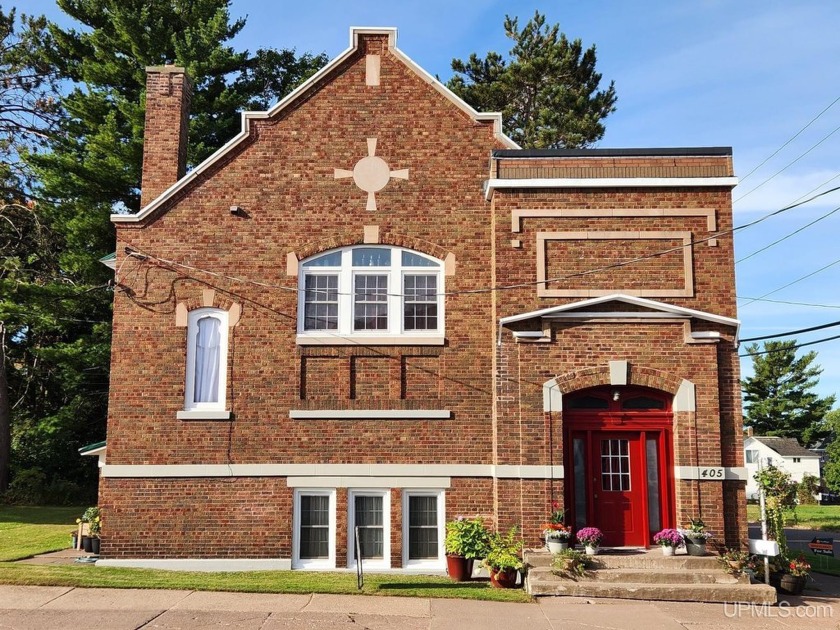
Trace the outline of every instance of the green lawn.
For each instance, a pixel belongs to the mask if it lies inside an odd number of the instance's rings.
[[[309,593],[358,594],[355,573],[341,572],[262,571],[246,572],[184,572],[96,567],[89,565],[25,565],[8,562],[37,554],[69,547],[70,533],[75,527],[75,519],[84,511],[79,508],[0,507],[0,584],[127,588],[147,588],[268,593]],[[487,580],[461,583],[454,583],[446,577],[396,574],[370,574],[365,576],[365,585],[361,593],[369,595],[380,595],[449,598],[517,602],[533,601],[522,589],[507,590],[491,588]]]
[[[792,512],[787,514],[786,526],[798,528],[840,532],[840,505],[823,506],[817,505],[805,505],[796,507],[795,518]],[[750,522],[758,521],[760,512],[758,505],[748,504],[747,509],[747,517]]]
[[[29,557],[33,555],[70,547],[70,533],[77,528],[75,521],[85,510],[81,507],[16,507],[2,506],[0,510],[0,561],[5,562]]]

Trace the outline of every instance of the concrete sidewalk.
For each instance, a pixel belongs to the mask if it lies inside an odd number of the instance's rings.
[[[329,628],[424,630],[430,629],[461,630],[500,628],[507,630],[654,629],[697,630],[789,628],[840,629],[840,580],[818,575],[820,591],[809,589],[804,597],[786,598],[781,606],[760,608],[734,605],[571,598],[543,598],[532,604],[513,604],[459,600],[341,595],[293,595],[94,588],[0,586],[0,629],[100,628],[104,630],[233,628],[248,630],[312,629]]]

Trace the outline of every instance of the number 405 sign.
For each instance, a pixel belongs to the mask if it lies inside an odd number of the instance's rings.
[[[702,480],[723,480],[725,477],[725,471],[724,467],[699,467],[699,478]]]

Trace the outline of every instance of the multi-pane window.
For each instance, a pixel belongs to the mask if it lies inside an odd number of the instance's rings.
[[[336,330],[338,326],[338,276],[333,274],[315,275],[306,275],[305,282],[305,301],[304,324],[305,330]]]
[[[308,337],[340,341],[344,338],[410,335],[416,344],[418,338],[428,337],[431,343],[442,343],[444,329],[443,262],[425,255],[397,247],[379,246],[359,246],[339,249],[304,260],[300,267],[299,341],[305,343]]]
[[[436,330],[438,326],[437,321],[438,310],[437,295],[437,275],[411,275],[404,276],[404,327],[405,331],[424,330]]]
[[[437,496],[409,496],[408,503],[408,560],[416,560],[437,559],[439,553]]]
[[[629,441],[624,439],[609,439],[601,441],[601,473],[602,491],[630,491],[629,453]]]
[[[361,274],[354,277],[354,331],[382,331],[388,329],[388,275],[373,275]]]
[[[354,520],[359,532],[359,541],[362,559],[384,559],[384,537],[383,496],[354,496]]]
[[[300,537],[299,558],[304,559],[325,559],[329,557],[329,497],[322,495],[301,495],[300,500]]]
[[[335,568],[335,491],[311,490],[302,490],[295,493],[295,521],[293,567],[300,568]]]

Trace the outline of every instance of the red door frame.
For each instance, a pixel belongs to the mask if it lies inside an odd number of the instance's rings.
[[[602,386],[579,391],[564,397],[563,434],[565,471],[564,496],[570,523],[576,523],[575,504],[575,483],[573,459],[573,438],[583,438],[589,469],[585,477],[584,491],[587,496],[585,521],[589,524],[595,522],[595,507],[592,468],[597,465],[592,455],[596,436],[602,433],[619,434],[623,432],[639,435],[641,458],[641,474],[644,491],[640,494],[643,502],[641,507],[644,530],[648,532],[646,546],[651,546],[653,533],[650,528],[647,486],[647,439],[657,437],[660,515],[660,528],[671,528],[675,526],[675,499],[673,439],[673,413],[671,409],[671,396],[665,392],[641,387],[617,386]],[[630,400],[643,397],[661,401],[663,409],[632,410],[621,408]],[[575,398],[596,398],[606,403],[606,409],[573,409]]]

